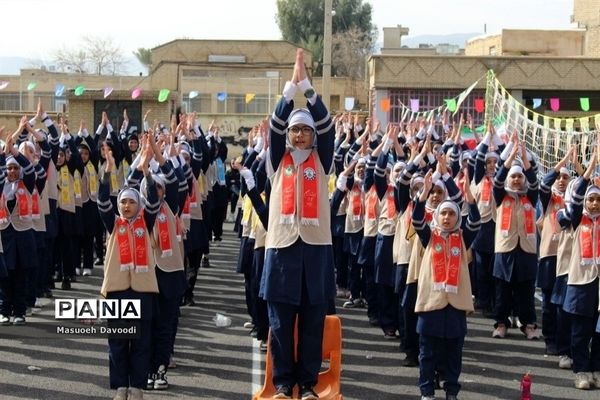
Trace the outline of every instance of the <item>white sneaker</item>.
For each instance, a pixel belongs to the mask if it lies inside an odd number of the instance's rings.
[[[116,392],[114,398],[113,396],[113,400],[127,400],[128,394],[128,388],[124,387],[119,387]]]
[[[80,276],[82,271],[81,268],[76,268],[76,269],[75,271],[77,276]]]
[[[244,323],[243,327],[247,329],[253,329],[255,327],[253,323],[249,321]]]
[[[528,324],[525,328],[523,332],[526,336],[528,340],[537,340],[540,338],[540,334],[535,325]]]
[[[421,396],[421,400],[435,400],[435,396]]]
[[[34,308],[40,308],[40,309],[42,308],[44,304],[41,298],[37,298],[35,303]]]
[[[158,371],[155,376],[154,385],[154,390],[166,390],[168,387],[168,382],[166,378],[166,367],[163,365],[161,365],[158,370]]]
[[[580,372],[576,374],[575,380],[574,382],[575,388],[579,389],[586,390],[590,389],[591,386],[589,374],[584,372]]]
[[[10,318],[2,314],[0,314],[0,325],[5,326],[10,325]]]
[[[562,356],[559,356],[559,360],[558,365],[560,369],[565,369],[570,370],[572,367],[572,359],[568,356],[564,355],[560,355]]]
[[[82,275],[85,276],[91,276],[92,274],[92,270],[88,268],[84,268],[83,271]]]
[[[497,328],[493,331],[493,338],[505,338],[507,331],[507,329],[505,325],[503,324],[499,324]]]
[[[26,320],[24,316],[18,316],[13,319],[13,325],[24,325],[26,324]]]

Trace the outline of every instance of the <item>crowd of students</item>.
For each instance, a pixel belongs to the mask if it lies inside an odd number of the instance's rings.
[[[344,308],[366,308],[369,323],[381,328],[384,339],[400,339],[400,350],[405,353],[404,366],[420,368],[419,387],[423,400],[433,399],[436,387],[443,387],[446,399],[457,399],[468,315],[478,310],[491,319],[490,330],[493,338],[504,338],[516,327],[527,341],[541,339],[534,303],[536,286],[542,293],[542,330],[546,355],[558,355],[558,367],[573,370],[576,389],[600,388],[600,322],[598,316],[600,245],[600,191],[594,180],[597,158],[595,149],[585,171],[575,146],[562,152],[563,159],[542,177],[535,156],[519,138],[520,133],[498,135],[491,124],[470,148],[461,136],[464,118],[452,123],[446,113],[427,120],[402,121],[389,125],[385,134],[375,122],[343,114],[330,119],[319,111],[323,105],[303,79],[290,80],[267,128],[265,121],[250,138],[241,163],[236,164],[242,178],[242,234],[239,262],[245,274],[248,312],[263,342],[270,326],[272,333],[271,351],[289,355],[289,328],[282,328],[276,308],[282,303],[294,306],[300,325],[312,326],[305,312],[322,317],[322,311],[335,312],[331,287],[334,278],[337,297],[345,299]],[[316,355],[318,349],[299,342],[300,357],[296,364],[280,354],[273,354],[275,398],[290,398],[296,383],[303,399],[318,398],[305,389],[316,382],[298,371],[309,371],[303,355]],[[286,211],[286,171],[297,180],[296,207]],[[308,109],[293,111],[292,91],[304,91]],[[268,252],[280,252],[283,247],[295,258],[269,259]],[[319,244],[332,248],[335,274],[332,278],[329,250],[312,252]],[[329,194],[329,211],[320,208],[324,190]],[[314,194],[317,214],[308,213]],[[311,167],[310,156],[317,156],[321,164]],[[310,292],[316,289],[329,296],[323,298]],[[319,216],[318,230],[310,217]],[[327,178],[330,184],[317,191]],[[316,310],[314,298],[322,305]],[[292,224],[288,233],[284,224]]]
[[[114,130],[105,112],[95,134],[90,134],[82,121],[76,134],[62,120],[55,124],[39,105],[34,119],[22,118],[17,129],[2,136],[5,140],[0,155],[0,226],[2,241],[2,256],[0,260],[0,325],[24,325],[29,312],[39,307],[40,297],[51,297],[56,281],[62,290],[71,290],[73,282],[93,274],[95,250],[97,264],[105,265],[101,296],[110,299],[139,299],[142,309],[138,339],[109,338],[110,386],[116,390],[115,399],[142,399],[142,389],[162,390],[168,388],[167,369],[176,365],[172,359],[180,305],[194,305],[194,289],[199,268],[208,266],[209,242],[221,240],[226,204],[218,197],[227,192],[225,177],[226,146],[219,136],[218,128],[211,126],[206,136],[198,125],[194,114],[174,116],[170,129],[156,123],[150,127],[144,115],[144,132],[131,131],[126,110],[119,132]],[[34,129],[41,122],[45,129]]]
[[[315,389],[320,368],[323,327],[326,314],[335,313],[335,296],[344,298],[343,308],[366,308],[368,322],[381,328],[384,339],[400,339],[403,366],[419,366],[419,388],[423,400],[430,400],[441,381],[447,399],[457,399],[468,315],[478,309],[493,321],[492,337],[502,339],[516,326],[527,340],[540,339],[534,300],[536,285],[542,292],[542,331],[548,355],[558,355],[558,367],[573,370],[576,389],[600,388],[600,322],[598,318],[600,247],[600,189],[595,180],[598,143],[584,170],[574,146],[563,153],[564,158],[541,179],[535,157],[519,139],[517,133],[501,138],[490,125],[473,149],[461,137],[463,120],[453,123],[446,117],[389,124],[384,134],[376,122],[344,114],[332,118],[306,76],[302,52],[298,50],[293,75],[270,119],[259,122],[249,133],[247,150],[230,164],[238,173],[225,173],[227,147],[212,124],[205,135],[193,114],[175,116],[168,127],[145,120],[142,133],[131,132],[126,111],[119,132],[114,130],[106,114],[93,135],[82,122],[76,135],[62,120],[56,125],[40,106],[32,121],[23,116],[15,132],[1,135],[6,140],[0,154],[0,230],[3,255],[0,259],[0,325],[25,325],[27,309],[36,307],[36,299],[50,297],[55,280],[67,291],[78,277],[92,274],[95,256],[105,266],[101,295],[110,299],[139,299],[142,307],[139,339],[109,339],[110,383],[118,400],[143,398],[142,389],[167,389],[166,371],[171,366],[180,305],[194,305],[194,291],[199,267],[208,265],[209,241],[221,241],[223,221],[227,213],[227,187],[233,185],[239,206],[237,223],[240,241],[237,271],[244,275],[246,304],[254,335],[266,351],[269,330],[276,399],[292,398],[296,384],[302,400],[319,399]],[[294,109],[294,97],[300,91],[307,99],[306,108]],[[294,323],[298,320],[298,355],[294,357]]]

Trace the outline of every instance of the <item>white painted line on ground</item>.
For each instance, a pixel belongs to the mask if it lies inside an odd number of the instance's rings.
[[[260,350],[260,341],[252,339],[252,394],[256,393],[256,392],[262,388],[263,382],[263,372],[261,368],[262,354]]]

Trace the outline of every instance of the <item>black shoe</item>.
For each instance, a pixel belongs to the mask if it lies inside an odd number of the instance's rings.
[[[148,374],[146,390],[152,390],[154,389],[154,385],[155,379],[156,378],[155,374],[150,373]]]
[[[293,388],[287,385],[280,385],[282,386],[278,386],[276,391],[273,397],[273,399],[292,399],[293,393]]]
[[[389,340],[394,340],[398,338],[398,337],[395,330],[394,330],[391,329],[384,332],[384,339]]]
[[[379,326],[379,321],[377,317],[369,317],[369,324],[373,326]]]
[[[61,282],[63,279],[62,275],[57,273],[55,273],[53,277],[54,282]]]
[[[418,367],[419,365],[418,357],[417,356],[407,355],[406,356],[402,361],[401,359],[400,365],[404,367]]]
[[[313,387],[306,385],[305,385],[301,387],[300,394],[302,400],[317,400],[320,398],[319,397],[313,389]]]
[[[95,261],[94,265],[97,266],[102,266],[104,263],[103,259],[99,258],[98,257]]]
[[[71,288],[71,282],[67,279],[66,279],[62,281],[61,285],[61,289],[64,290],[70,290]]]
[[[207,257],[203,257],[201,261],[201,268],[210,268],[210,263],[208,258]]]
[[[257,336],[258,331],[255,326],[255,328],[253,328],[250,332],[250,336],[254,338],[258,337]]]
[[[53,295],[51,290],[50,289],[46,289],[43,294],[43,297],[48,298],[53,298]]]

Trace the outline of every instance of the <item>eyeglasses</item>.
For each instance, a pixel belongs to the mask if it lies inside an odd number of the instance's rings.
[[[303,135],[307,136],[312,134],[313,133],[313,129],[310,127],[309,126],[305,126],[301,128],[296,126],[292,126],[294,127],[290,127],[289,130],[292,134],[296,135],[300,133]]]

